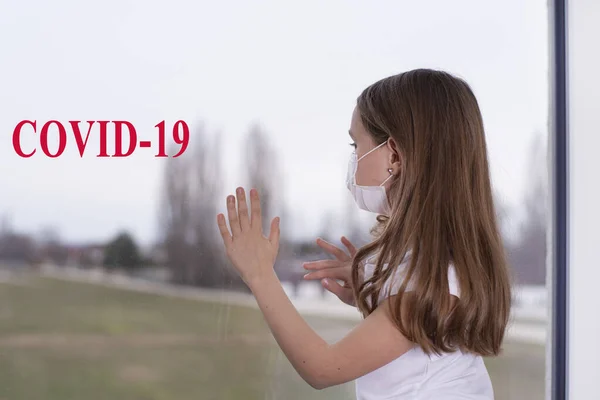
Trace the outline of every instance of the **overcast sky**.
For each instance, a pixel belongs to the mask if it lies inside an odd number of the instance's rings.
[[[315,237],[322,223],[318,216],[329,210],[339,215],[335,230],[342,233],[349,193],[345,188],[345,175],[350,148],[347,132],[356,97],[368,85],[386,76],[418,67],[445,69],[466,79],[472,85],[482,109],[487,135],[494,185],[509,205],[518,210],[528,174],[527,156],[534,133],[547,134],[548,84],[548,34],[546,0],[462,1],[272,1],[144,1],[108,0],[100,2],[22,0],[0,3],[0,135],[0,213],[10,213],[15,229],[34,232],[43,226],[56,226],[64,239],[80,242],[107,239],[121,228],[129,229],[144,243],[156,238],[162,161],[153,157],[157,149],[139,149],[130,159],[97,158],[99,135],[97,127],[90,134],[88,154],[79,159],[72,135],[62,158],[46,159],[39,149],[34,157],[23,160],[13,152],[11,137],[15,124],[24,119],[37,119],[39,129],[46,120],[131,120],[139,135],[156,143],[155,123],[185,119],[192,127],[203,120],[209,131],[222,134],[226,192],[232,192],[241,182],[240,146],[250,124],[258,120],[268,133],[285,177],[279,189],[293,215],[281,224],[292,225],[295,236]],[[27,129],[23,143],[33,148],[35,136]]]

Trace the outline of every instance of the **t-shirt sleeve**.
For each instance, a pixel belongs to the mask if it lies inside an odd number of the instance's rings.
[[[454,265],[450,264],[448,272],[448,276],[449,290],[450,294],[460,298],[460,287],[456,272]]]
[[[379,302],[390,296],[397,294],[402,283],[406,277],[407,264],[402,264],[397,269],[385,282],[379,295]],[[454,266],[451,264],[448,270],[448,277],[449,293],[458,297],[460,297],[460,289]],[[406,286],[406,292],[413,291],[414,289],[414,282],[415,276]],[[387,290],[391,290],[389,295]]]
[[[404,262],[396,270],[384,283],[379,295],[379,300],[380,302],[387,297],[395,295],[399,292],[400,287],[406,278],[407,266]],[[414,291],[414,277],[407,285],[405,291]]]

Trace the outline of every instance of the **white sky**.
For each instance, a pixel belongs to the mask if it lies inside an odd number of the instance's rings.
[[[210,131],[221,131],[227,192],[233,191],[241,182],[240,145],[249,125],[258,120],[267,130],[281,162],[283,179],[281,190],[294,216],[287,223],[297,236],[315,236],[321,228],[320,214],[331,211],[337,214],[340,235],[349,194],[344,183],[350,146],[347,131],[356,97],[364,87],[386,76],[417,67],[443,68],[468,80],[478,97],[485,121],[494,184],[510,205],[518,210],[527,175],[526,159],[534,133],[546,134],[548,99],[548,34],[546,0],[462,1],[274,1],[102,1],[21,1],[0,3],[0,137],[0,213],[10,213],[15,229],[33,232],[46,225],[57,226],[63,238],[74,241],[105,240],[124,227],[145,243],[157,236],[158,197],[163,162],[153,157],[157,149],[139,149],[131,159],[97,159],[99,131],[92,129],[88,154],[79,159],[72,135],[62,158],[46,159],[39,149],[34,157],[22,160],[12,149],[11,136],[16,123],[24,119],[37,119],[39,129],[46,120],[130,120],[142,138],[156,141],[155,123],[185,119],[192,127],[202,119]],[[28,130],[26,144],[33,146],[33,134]]]

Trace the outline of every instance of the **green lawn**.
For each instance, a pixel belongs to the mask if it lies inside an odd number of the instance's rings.
[[[48,278],[31,277],[18,284],[0,283],[0,400],[83,400],[128,399],[136,400],[261,399],[326,399],[354,399],[354,384],[350,383],[320,391],[314,390],[301,379],[278,348],[260,313],[254,309],[145,294],[87,284],[65,282]],[[497,399],[543,399],[544,371],[544,352],[542,347],[508,345],[504,356],[487,362],[493,380]],[[310,317],[309,322],[323,337],[338,337],[352,327],[352,323]]]

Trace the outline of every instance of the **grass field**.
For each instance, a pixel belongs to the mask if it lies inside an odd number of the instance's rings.
[[[0,400],[87,400],[124,399],[141,400],[280,399],[287,400],[326,399],[331,400],[354,399],[354,384],[350,383],[319,391],[314,390],[300,378],[277,346],[258,310],[126,291],[87,284],[67,282],[47,278],[31,277],[18,283],[0,283]],[[504,356],[486,361],[493,380],[497,399],[543,399],[544,379],[544,348],[537,346],[507,344]],[[354,323],[320,318],[308,318],[309,323],[328,341],[335,341],[352,327]]]

